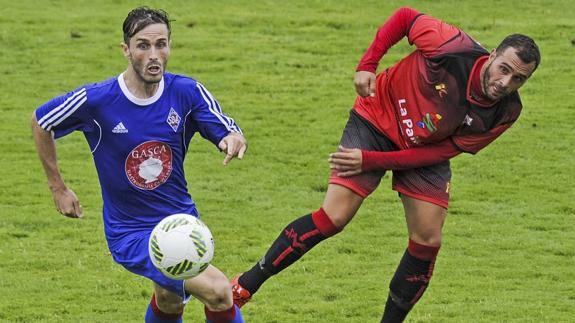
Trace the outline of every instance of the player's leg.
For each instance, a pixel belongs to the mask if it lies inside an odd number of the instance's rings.
[[[409,237],[408,245],[392,279],[383,317],[381,322],[402,322],[411,309],[424,293],[432,276],[436,258],[441,245],[442,230],[446,215],[449,195],[449,183],[451,174],[448,162],[429,167],[394,173],[394,189],[401,191],[401,198],[404,208]]]
[[[205,313],[207,323],[242,323],[244,322],[239,309],[232,303],[231,290],[228,280],[225,275],[216,268],[210,265],[204,272],[196,277],[189,279],[184,282],[184,286],[187,295],[192,295],[205,304]],[[184,306],[183,299],[177,294],[154,283],[154,293],[146,314],[146,323],[181,323]]]
[[[435,204],[405,196],[402,197],[409,234],[409,244],[391,281],[389,293],[382,322],[402,322],[411,309],[423,294],[427,287],[432,276],[435,260],[441,244],[441,233],[446,214],[446,209]]]
[[[147,323],[181,323],[184,305],[193,295],[205,304],[207,309],[214,314],[206,312],[206,318],[216,318],[209,323],[238,323],[243,321],[238,310],[232,304],[231,287],[226,276],[213,266],[209,266],[203,273],[192,279],[184,281],[171,279],[164,275],[153,265],[148,252],[148,244],[151,229],[131,233],[112,243],[110,249],[115,261],[131,272],[149,279],[154,282],[154,294],[147,309],[145,317]]]
[[[154,284],[154,293],[146,311],[145,320],[146,323],[182,323],[182,316],[184,308],[183,299],[175,293],[168,290],[155,283]]]
[[[250,270],[242,274],[238,279],[235,288],[241,288],[249,292],[248,298],[255,293],[266,280],[291,265],[319,243],[341,231],[353,217],[364,199],[348,188],[330,183],[322,208],[310,214],[305,215],[288,224],[282,231],[259,262],[254,265]],[[241,301],[236,298],[235,302]]]
[[[218,269],[210,264],[206,270],[199,275],[185,281],[184,286],[186,292],[192,295],[199,300],[205,305],[205,310],[206,318],[208,323],[244,323],[243,319],[238,307],[234,305],[231,292],[231,286],[227,277]]]
[[[119,240],[108,241],[111,253],[115,261],[129,271],[140,276],[145,277],[154,282],[154,292],[145,313],[145,323],[178,323],[182,322],[182,316],[184,305],[184,298],[190,299],[185,294],[183,286],[183,282],[171,279],[162,274],[153,264],[149,256],[148,247],[148,243],[151,229],[147,230],[135,231],[123,236]]]
[[[295,262],[304,254],[320,242],[334,235],[343,229],[353,217],[364,199],[375,190],[385,172],[370,172],[347,178],[338,177],[336,172],[332,172],[324,201],[320,209],[297,219],[286,226],[270,247],[262,259],[246,272],[232,281],[234,302],[240,306],[244,305],[267,279],[283,270]],[[352,111],[343,132],[340,144],[345,147],[372,150],[387,151],[398,149],[390,141],[381,134],[368,122]]]
[[[414,198],[402,194],[401,198],[404,208],[409,237],[409,239],[416,243],[429,246],[437,247],[441,247],[442,229],[446,217],[447,209],[436,204]]]

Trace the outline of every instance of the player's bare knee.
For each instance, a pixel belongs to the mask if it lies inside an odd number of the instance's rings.
[[[441,246],[441,242],[442,236],[439,232],[439,234],[432,232],[419,232],[421,233],[417,233],[411,234],[410,239],[420,244],[427,246],[437,247]]]
[[[212,282],[209,289],[203,297],[206,304],[211,310],[218,311],[222,311],[228,309],[232,304],[231,286],[227,279],[217,279]]]
[[[330,215],[330,219],[335,227],[339,229],[339,232],[341,232],[349,222],[345,217],[336,216],[332,217]]]
[[[156,303],[158,307],[162,312],[167,313],[181,313],[184,309],[184,305],[180,297],[168,291],[156,291]]]
[[[350,222],[361,205],[362,204],[363,198],[349,189],[342,186],[330,184],[324,201],[322,207],[328,217],[336,228],[340,231]]]
[[[326,211],[327,216],[328,216],[332,223],[338,230],[340,233],[351,220],[352,219],[354,214],[349,214],[349,212],[346,212],[342,210],[331,210],[328,212]]]

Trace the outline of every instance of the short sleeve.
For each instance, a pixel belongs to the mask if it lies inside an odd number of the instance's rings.
[[[209,91],[200,83],[195,83],[195,85],[190,89],[192,93],[192,99],[191,116],[197,128],[202,136],[217,145],[221,140],[231,132],[242,133],[240,128],[232,118],[223,113],[219,104]]]
[[[54,137],[57,138],[64,136],[76,130],[83,131],[90,131],[89,125],[90,115],[87,102],[88,96],[85,86],[75,90],[64,95],[54,98],[37,108],[35,112],[38,124],[44,130],[54,132]]]

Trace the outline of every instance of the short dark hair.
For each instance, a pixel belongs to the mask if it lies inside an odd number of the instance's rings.
[[[501,54],[509,47],[516,49],[516,54],[523,62],[528,64],[535,61],[535,66],[534,70],[537,68],[541,60],[539,48],[535,43],[533,39],[525,35],[519,34],[513,34],[506,37],[500,44],[496,49],[497,55]]]
[[[154,24],[160,23],[166,25],[168,30],[168,38],[170,37],[171,31],[170,21],[168,15],[168,13],[161,9],[152,9],[146,6],[142,6],[131,10],[125,19],[123,25],[123,34],[124,42],[128,44],[131,37],[149,25]]]

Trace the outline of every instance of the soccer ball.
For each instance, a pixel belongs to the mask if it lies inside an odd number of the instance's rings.
[[[207,226],[197,218],[188,214],[174,214],[165,218],[157,224],[150,235],[149,244],[149,254],[153,263],[163,274],[172,279],[183,280],[197,276],[207,268],[214,255],[214,243],[212,235]]]

